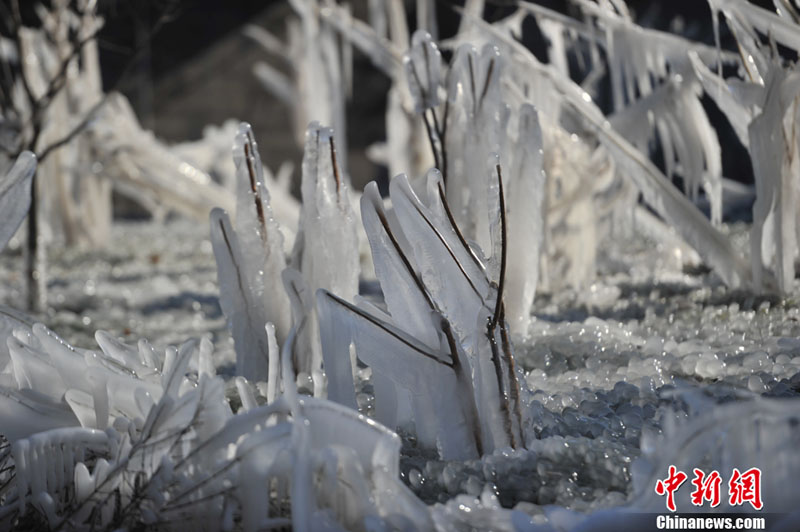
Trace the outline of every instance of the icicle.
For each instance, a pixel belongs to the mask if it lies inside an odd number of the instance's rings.
[[[266,398],[268,403],[271,403],[277,399],[279,390],[280,360],[280,354],[275,333],[275,326],[271,323],[267,323],[265,326],[267,334],[269,348],[268,353],[269,358],[268,362],[269,368],[268,374]]]
[[[652,121],[656,122],[659,140],[662,144],[668,177],[677,169],[684,179],[686,192],[691,199],[696,200],[699,188],[702,184],[711,205],[712,223],[718,225],[721,221],[722,204],[721,169],[721,150],[716,133],[710,123],[699,99],[700,94],[696,82],[677,76],[610,118],[616,130],[645,154],[649,154],[650,142],[655,139]]]
[[[199,352],[199,357],[198,372],[200,376],[205,375],[211,378],[216,377],[216,369],[213,360],[213,344],[208,336],[204,336],[201,340]]]
[[[747,148],[749,144],[749,140],[747,128],[753,116],[752,107],[746,106],[744,102],[737,98],[739,94],[723,80],[709,70],[696,53],[690,52],[690,58],[695,72],[702,84],[705,91],[723,112],[734,130],[740,142]],[[761,87],[754,84],[753,87],[761,91]]]
[[[245,378],[241,377],[237,377],[235,380],[235,384],[242,403],[242,408],[245,412],[253,409],[257,404],[252,388]]]
[[[105,433],[97,430],[80,428],[60,428],[38,433],[26,439],[16,441],[12,447],[17,476],[20,511],[24,515],[27,502],[27,493],[30,488],[33,500],[44,494],[61,492],[73,483],[74,455],[90,452],[102,454],[107,452],[108,439]]]
[[[539,277],[540,256],[544,248],[545,220],[544,204],[546,180],[544,169],[543,139],[537,111],[528,104],[521,106],[519,113],[517,139],[509,145],[509,154],[505,157],[508,162],[504,168],[508,225],[508,257],[507,262],[505,300],[506,315],[512,334],[526,334],[531,317],[532,308]]]

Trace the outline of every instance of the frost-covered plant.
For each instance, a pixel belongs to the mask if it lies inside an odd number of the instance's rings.
[[[716,30],[721,11],[740,47],[741,63],[739,75],[725,79],[714,73],[695,55],[691,55],[692,64],[706,92],[725,114],[741,142],[749,150],[753,166],[756,191],[750,242],[750,260],[755,288],[762,290],[776,288],[782,292],[788,291],[794,278],[794,262],[798,254],[798,214],[796,210],[799,141],[795,129],[798,118],[798,100],[800,85],[796,64],[786,64],[777,52],[775,41],[795,51],[800,50],[800,41],[797,37],[799,26],[786,6],[775,14],[747,3],[738,1],[721,3],[710,1]],[[770,36],[771,50],[761,40],[759,33]]]
[[[245,528],[448,529],[469,524],[510,530],[529,525],[517,512],[503,511],[489,490],[428,509],[399,483],[399,436],[358,413],[355,390],[363,378],[371,379],[376,418],[391,428],[411,428],[423,446],[436,447],[443,459],[463,460],[532,449],[535,408],[511,349],[511,333],[527,334],[534,294],[541,278],[582,283],[591,277],[598,244],[635,212],[661,240],[691,245],[728,285],[772,289],[772,269],[780,290],[792,284],[797,237],[798,83],[796,67],[762,45],[763,34],[796,51],[799,43],[791,5],[776,16],[740,0],[712,3],[716,22],[721,10],[743,50],[740,57],[635,25],[623,2],[578,2],[583,18],[572,18],[524,3],[512,16],[491,24],[481,19],[483,0],[468,0],[457,36],[437,44],[431,1],[418,1],[420,30],[410,40],[401,1],[370,2],[370,25],[353,18],[347,8],[328,1],[293,1],[301,21],[290,39],[296,55],[303,117],[337,125],[336,135],[344,136],[343,103],[350,51],[333,33],[362,49],[393,80],[388,105],[389,128],[382,161],[412,174],[393,178],[387,202],[371,183],[361,198],[360,212],[383,298],[359,297],[359,236],[346,173],[339,164],[344,147],[332,131],[313,123],[306,133],[297,237],[273,218],[272,178],[262,165],[250,127],[241,125],[234,144],[236,212],[232,220],[220,209],[211,215],[212,242],[217,261],[223,310],[229,322],[237,353],[235,415],[214,372],[209,341],[191,342],[160,354],[144,343],[130,347],[98,332],[99,352],[72,348],[44,327],[0,307],[0,383],[1,432],[10,443],[0,445],[0,526],[27,522],[58,528]],[[693,466],[710,454],[724,458],[710,464],[724,470],[740,456],[757,457],[771,473],[789,482],[798,465],[762,442],[785,444],[794,437],[789,405],[757,402],[723,409],[681,427],[665,426],[666,444],[642,441],[646,462],[633,475],[652,498],[652,467],[681,460]],[[184,193],[195,212],[227,199],[206,177],[160,147],[125,113],[100,120],[92,130],[109,149],[140,154],[107,167],[138,176],[151,199],[162,194],[178,206]],[[700,103],[700,86],[720,105],[755,162],[757,195],[750,267],[736,255],[726,235],[715,226],[723,212],[719,144]],[[523,19],[532,14],[550,41],[551,65],[543,65],[517,39]],[[0,205],[23,187],[31,160],[22,159],[7,186],[0,184]],[[670,182],[673,174],[682,176],[690,199],[702,188],[711,202],[711,221]],[[594,100],[596,83],[608,68],[615,105],[603,110]],[[742,440],[724,447],[734,461],[715,447],[719,429]],[[725,81],[712,70],[739,62],[740,76]],[[665,151],[664,173],[648,157],[654,141]],[[575,56],[592,61],[577,78],[567,66]],[[261,69],[262,79],[289,99],[289,88]],[[637,207],[639,193],[663,221]],[[156,175],[176,171],[187,179],[173,183]],[[443,63],[440,46],[454,51],[450,66]],[[282,53],[282,45],[261,34],[262,41]],[[672,444],[682,456],[662,452]],[[358,370],[352,355],[369,368]],[[633,502],[648,507],[643,495]]]
[[[611,186],[622,176],[637,188],[645,201],[695,249],[704,261],[715,269],[727,284],[734,286],[749,283],[750,273],[739,257],[735,254],[726,236],[712,226],[706,217],[671,184],[666,176],[643,154],[633,146],[615,129],[611,128],[603,112],[583,88],[550,65],[542,65],[532,53],[513,38],[513,28],[506,25],[492,25],[476,19],[475,26],[486,30],[479,36],[497,45],[509,63],[507,85],[515,89],[507,91],[507,96],[512,103],[519,100],[527,101],[526,87],[536,87],[540,96],[530,96],[549,100],[548,115],[564,120],[568,117],[584,126],[607,153],[616,171]],[[596,245],[596,240],[586,245]],[[630,209],[634,204],[628,203]]]
[[[273,217],[262,164],[250,126],[242,123],[234,145],[234,158],[237,169],[237,205],[235,227],[231,226],[228,215],[219,208],[211,213],[211,233],[221,289],[221,303],[233,334],[237,356],[237,374],[254,381],[267,381],[271,359],[277,356],[276,348],[286,340],[291,323],[298,327],[307,320],[308,326],[301,329],[297,354],[292,368],[305,380],[311,377],[318,396],[324,388],[321,352],[313,293],[320,288],[333,290],[351,297],[357,293],[359,276],[359,241],[347,180],[338,167],[337,152],[332,131],[315,124],[309,126],[302,169],[302,206],[289,264],[284,254],[284,238],[282,229]],[[264,325],[271,323],[275,337],[272,344]]]
[[[300,352],[305,354],[295,362],[296,370],[312,377],[316,387],[322,386],[322,355],[317,314],[313,295],[321,288],[352,297],[358,293],[360,270],[359,241],[356,216],[352,207],[348,179],[340,170],[333,131],[314,122],[308,128],[302,170],[301,192],[303,201],[298,226],[298,233],[293,250],[292,263],[293,271],[286,272],[287,289],[292,295],[296,325],[307,319],[309,324],[304,330],[300,340]]]
[[[290,5],[298,16],[287,18],[287,43],[283,42],[263,28],[256,26],[248,26],[244,33],[260,45],[272,56],[279,60],[284,70],[289,70],[289,76],[266,62],[260,61],[253,66],[253,73],[263,86],[289,107],[293,116],[293,128],[299,146],[305,145],[305,131],[308,124],[314,122],[332,125],[336,143],[339,148],[339,164],[346,172],[347,164],[347,154],[345,112],[345,99],[352,91],[352,49],[349,43],[340,41],[330,23],[320,16],[320,10],[329,3],[325,0],[290,0]]]
[[[545,183],[543,143],[538,114],[532,105],[525,103],[512,109],[502,101],[500,82],[504,64],[495,46],[486,45],[480,54],[470,45],[460,46],[443,81],[440,53],[429,34],[419,30],[414,36],[411,50],[405,57],[407,76],[417,112],[422,114],[436,162],[442,170],[451,214],[466,238],[485,250],[491,250],[489,204],[494,201],[490,177],[496,164],[504,165],[504,187],[508,192],[508,256],[506,310],[512,333],[526,334],[539,275],[539,261],[544,246],[545,204]],[[499,272],[498,253],[493,252],[489,265],[495,278]],[[440,103],[441,80],[446,84],[446,102]]]
[[[26,150],[35,153],[39,161],[29,203],[26,273],[29,310],[44,310],[47,303],[46,246],[52,243],[81,246],[102,246],[108,241],[112,220],[112,189],[132,197],[156,216],[173,209],[205,219],[212,206],[233,204],[232,196],[218,186],[201,170],[185,161],[141,128],[123,95],[103,90],[96,36],[103,27],[103,18],[97,14],[97,2],[90,0],[57,0],[35,7],[36,20],[32,25],[27,10],[20,10],[19,0],[13,0],[3,10],[4,33],[0,58],[3,74],[0,79],[0,165],[4,167]]]
[[[505,208],[499,164],[494,171],[492,241],[493,254],[488,261],[468,245],[449,213],[439,172],[430,172],[421,200],[403,175],[394,178],[390,186],[393,210],[387,213],[374,183],[368,186],[362,199],[362,216],[388,313],[363,300],[357,306],[325,290],[317,293],[330,398],[355,407],[349,351],[351,341],[358,357],[373,369],[378,417],[390,427],[413,421],[419,440],[425,445],[436,446],[444,459],[472,458],[503,447],[524,448],[527,390],[514,360],[503,304],[507,238]]]
[[[105,332],[96,333],[100,352],[73,348],[39,323],[28,329],[24,322],[3,312],[1,320],[11,356],[0,359],[0,410],[3,420],[2,434],[9,443],[0,448],[0,526],[7,528],[23,522],[55,529],[88,530],[143,526],[180,530],[190,526],[211,530],[229,529],[236,521],[244,531],[293,525],[296,530],[318,530],[321,526],[359,529],[371,522],[391,527],[431,528],[427,509],[399,482],[399,436],[351,410],[330,402],[297,395],[291,360],[294,334],[285,345],[281,367],[284,395],[260,407],[249,384],[237,382],[243,408],[234,416],[225,397],[223,380],[215,375],[210,341],[192,341],[159,355],[145,340],[134,346],[121,343]]]
[[[237,174],[237,205],[234,227],[224,210],[217,208],[211,212],[211,239],[217,263],[222,308],[229,322],[237,355],[237,374],[254,381],[267,380],[270,351],[265,323],[271,323],[276,336],[275,345],[285,340],[289,332],[291,315],[288,297],[282,289],[281,275],[286,266],[284,251],[284,238],[278,225],[272,215],[268,192],[264,184],[264,172],[252,130],[248,124],[241,124],[234,143],[234,158]]]
[[[726,236],[715,228],[723,213],[722,193],[728,184],[721,174],[721,148],[700,100],[702,87],[712,99],[728,98],[721,108],[730,108],[730,98],[710,86],[720,86],[711,70],[737,64],[746,80],[763,64],[750,49],[767,34],[788,48],[796,47],[796,23],[785,5],[777,15],[743,1],[712,3],[716,37],[719,11],[724,13],[745,54],[740,55],[636,24],[624,2],[577,2],[579,16],[574,18],[522,1],[515,13],[490,25],[480,18],[484,1],[473,0],[462,10],[462,23],[456,36],[440,45],[457,51],[452,68],[442,66],[434,40],[422,33],[409,40],[402,2],[370,3],[369,24],[353,18],[346,9],[333,3],[320,4],[318,11],[299,11],[302,17],[314,12],[315,20],[336,29],[393,80],[387,103],[387,143],[384,149],[371,151],[375,158],[386,163],[392,174],[409,170],[413,180],[433,163],[443,170],[454,214],[468,236],[485,246],[486,222],[472,213],[462,217],[463,210],[478,207],[483,200],[469,179],[448,179],[460,173],[459,166],[481,172],[483,153],[499,152],[505,168],[512,165],[497,148],[508,117],[514,118],[521,103],[534,104],[540,113],[547,184],[544,200],[544,261],[538,277],[552,290],[561,278],[576,285],[590,280],[598,241],[637,219],[647,218],[646,232],[685,251],[687,242],[695,251],[681,255],[700,257],[730,286],[748,286],[758,290],[784,287],[791,276],[790,256],[795,254],[789,222],[793,215],[786,205],[783,228],[773,233],[771,226],[778,204],[769,199],[773,186],[764,186],[756,210],[755,242],[763,224],[766,243],[751,268],[733,253]],[[451,71],[459,68],[458,46],[464,43],[498,48],[507,65],[499,90],[479,82],[487,78],[481,71],[474,51],[470,79],[478,98],[492,100],[495,91],[510,113],[501,106],[481,119],[479,109],[456,105],[448,88],[458,83]],[[523,20],[532,15],[550,41],[550,65],[543,65],[517,40]],[[686,192],[693,201],[702,188],[711,206],[711,221],[673,190],[672,176],[680,175]],[[613,108],[601,110],[594,102],[606,74],[612,87]],[[448,128],[446,123],[466,111],[473,114],[473,127]],[[656,141],[664,151],[664,173],[647,156]],[[435,33],[435,23],[429,9],[420,5],[420,26]],[[730,119],[741,139],[746,135],[747,117],[740,114]],[[639,192],[662,220],[652,218],[635,205]],[[790,162],[792,142],[789,132],[783,151]],[[482,136],[479,150],[474,142],[464,142],[471,135]],[[586,175],[601,167],[601,179],[591,179]],[[420,130],[428,139],[427,151],[420,143]],[[758,106],[754,100],[747,105],[750,116]],[[779,282],[773,283],[767,268],[774,270]],[[685,243],[670,236],[670,225]],[[780,246],[774,246],[772,234],[779,234]],[[525,329],[511,320],[515,332]],[[759,183],[778,181],[761,176]],[[751,93],[742,85],[741,98]],[[751,150],[754,162],[762,157]],[[758,175],[776,172],[757,169]],[[752,82],[765,84],[760,76]]]
[[[1,142],[4,154],[20,154],[24,149],[36,153],[42,161],[39,170],[50,182],[40,184],[37,189],[41,223],[46,226],[43,236],[47,238],[62,238],[71,244],[98,244],[105,240],[110,222],[110,188],[103,178],[87,170],[91,165],[87,138],[81,134],[102,98],[96,36],[103,24],[102,18],[96,16],[96,4],[82,0],[77,2],[57,1],[36,10],[37,22],[34,26],[25,25],[20,13],[18,2],[11,2],[4,11],[4,22],[10,34],[2,40],[7,51],[0,60],[3,64],[2,91],[3,138]],[[63,190],[69,190],[70,194],[59,194]]]
[[[655,126],[665,155],[667,174],[671,174],[673,156],[686,183],[695,190],[701,178],[712,207],[712,220],[718,221],[721,208],[720,181],[712,175],[718,171],[719,146],[703,110],[686,92],[697,93],[697,83],[725,114],[738,138],[751,154],[756,182],[756,201],[753,207],[754,224],[751,232],[750,275],[739,266],[737,277],[759,291],[787,291],[794,275],[794,261],[798,253],[796,229],[797,217],[793,207],[797,170],[793,168],[797,150],[797,140],[791,125],[796,122],[796,65],[782,58],[774,42],[796,52],[800,46],[796,9],[787,3],[777,4],[775,13],[742,0],[719,2],[711,0],[711,9],[717,50],[673,35],[642,28],[634,24],[621,3],[607,4],[579,3],[587,18],[586,24],[563,17],[531,4],[520,4],[539,19],[545,18],[568,38],[576,36],[594,46],[599,42],[605,47],[610,67],[616,113],[611,119],[616,129],[630,138],[652,136],[641,125]],[[738,54],[720,50],[719,26],[720,14],[724,17],[738,47]],[[737,75],[722,79],[722,63],[739,66]],[[605,31],[605,41],[597,39],[592,22]],[[646,117],[642,113],[646,108],[649,120],[636,120],[633,116]],[[634,101],[630,107],[621,108],[626,98]],[[680,91],[670,96],[661,91]],[[706,171],[701,171],[704,158]],[[621,41],[629,45],[616,46]]]

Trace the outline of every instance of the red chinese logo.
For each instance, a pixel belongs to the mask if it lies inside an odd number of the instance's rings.
[[[677,471],[676,467],[671,465],[669,468],[669,474],[667,479],[657,481],[655,488],[656,493],[661,496],[667,494],[667,508],[672,512],[676,511],[676,508],[674,500],[674,494],[677,490],[687,479],[687,475],[681,471]]]
[[[702,506],[705,500],[711,502],[711,507],[715,507],[719,505],[721,501],[720,494],[721,477],[717,471],[712,471],[707,477],[702,470],[695,468],[693,471],[695,476],[691,483],[696,487],[691,496],[691,500],[694,506]]]
[[[761,471],[757,468],[752,468],[742,473],[734,467],[732,476],[729,482],[729,504],[733,506],[743,504],[748,501],[754,509],[759,510],[763,507],[761,496]]]
[[[742,473],[735,467],[728,483],[728,501],[731,506],[741,505],[746,502],[750,503],[755,510],[761,510],[763,506],[761,495],[761,471],[757,468],[752,468]],[[691,503],[696,506],[702,506],[707,500],[712,508],[721,504],[721,492],[722,478],[717,470],[713,471],[707,475],[700,469],[693,469],[694,477],[691,483],[694,487],[691,496]],[[671,465],[668,470],[668,475],[666,479],[660,479],[656,482],[655,491],[659,496],[666,496],[666,508],[672,512],[676,512],[675,494],[688,477],[684,472]]]

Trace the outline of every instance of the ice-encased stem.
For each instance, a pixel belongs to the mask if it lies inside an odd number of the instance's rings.
[[[237,373],[253,381],[266,380],[268,375],[269,344],[264,326],[268,321],[260,301],[256,300],[256,296],[244,272],[244,259],[237,234],[233,230],[226,212],[216,208],[211,214],[211,241],[217,263],[218,279],[220,286],[220,304],[230,327],[236,350],[236,361]]]
[[[27,213],[31,203],[31,186],[36,169],[37,160],[34,154],[26,151],[21,154],[0,182],[0,251],[4,248],[21,224]]]
[[[298,355],[298,372],[312,374],[322,366],[322,355],[317,314],[314,305],[314,294],[320,289],[330,290],[347,298],[357,295],[360,270],[359,253],[359,241],[354,213],[352,208],[347,177],[339,166],[339,154],[332,129],[313,123],[308,128],[302,168],[301,190],[303,202],[299,224],[298,242],[295,246],[294,267],[301,271],[303,288],[309,296],[303,307],[308,323],[302,334],[301,343],[303,347]]]

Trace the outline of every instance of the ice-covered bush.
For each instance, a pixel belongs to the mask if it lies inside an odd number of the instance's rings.
[[[244,531],[293,525],[296,530],[318,530],[322,527],[361,528],[370,522],[395,527],[430,528],[428,512],[399,480],[399,436],[349,409],[327,401],[297,395],[291,364],[293,332],[283,351],[282,375],[284,395],[260,406],[247,382],[237,382],[242,408],[235,416],[225,396],[225,382],[214,372],[211,343],[206,338],[158,353],[144,340],[135,346],[121,343],[105,332],[97,332],[98,351],[73,348],[39,323],[30,329],[22,322],[2,314],[3,332],[12,327],[15,335],[6,337],[11,355],[1,359],[0,404],[5,442],[0,449],[0,526],[23,523],[55,529],[92,530],[146,525],[178,530],[191,526],[209,530],[229,530],[235,521]]]
[[[478,456],[503,447],[524,448],[528,393],[514,360],[503,302],[507,238],[505,210],[499,164],[495,169],[493,195],[497,202],[492,211],[492,254],[488,261],[466,243],[458,227],[449,216],[440,175],[431,171],[421,201],[403,174],[391,180],[392,209],[390,216],[384,208],[375,184],[369,184],[362,199],[362,215],[388,314],[363,300],[358,307],[327,291],[318,292],[325,365],[328,373],[330,398],[355,407],[349,351],[350,342],[354,342],[356,355],[373,369],[378,418],[390,427],[413,421],[419,442],[438,449],[444,459],[462,459]]]
[[[308,326],[300,330],[300,347],[292,366],[304,378],[312,378],[319,394],[324,387],[321,354],[316,315],[312,294],[319,288],[334,290],[351,297],[357,293],[360,269],[359,242],[347,179],[339,169],[334,138],[331,130],[315,124],[310,125],[306,137],[306,147],[302,170],[302,204],[295,237],[288,260],[284,253],[284,231],[273,217],[260,156],[249,125],[242,123],[235,142],[234,153],[237,169],[237,203],[235,228],[231,227],[228,215],[219,208],[211,213],[211,232],[221,288],[223,310],[228,319],[236,345],[238,374],[254,381],[267,380],[270,357],[278,356],[270,346],[264,324],[271,323],[274,329],[276,347],[284,342],[292,323],[297,327],[308,320]]]
[[[418,1],[418,29],[410,34],[401,0],[369,3],[369,24],[334,1],[295,0],[288,47],[260,30],[249,30],[271,53],[294,59],[290,79],[262,64],[255,68],[261,81],[291,105],[305,130],[300,209],[265,169],[249,125],[240,124],[233,144],[235,198],[142,130],[123,100],[112,97],[87,134],[103,154],[119,153],[104,166],[117,184],[156,210],[165,205],[202,216],[213,203],[210,226],[223,310],[235,344],[236,375],[216,376],[211,343],[205,339],[157,352],[146,342],[129,346],[100,331],[97,350],[73,348],[47,328],[8,308],[0,310],[0,524],[61,529],[175,528],[244,529],[452,530],[470,525],[507,531],[532,528],[530,514],[564,529],[605,525],[605,517],[549,506],[569,495],[581,511],[614,504],[611,514],[662,507],[651,486],[668,464],[729,468],[741,462],[757,465],[791,490],[797,485],[795,401],[741,400],[722,406],[662,387],[685,375],[709,380],[748,377],[745,388],[758,393],[795,363],[792,344],[775,353],[748,353],[736,372],[725,364],[742,355],[738,328],[726,329],[722,355],[686,341],[660,341],[651,322],[641,325],[647,337],[632,337],[630,325],[595,318],[564,324],[532,319],[536,291],[590,283],[603,245],[636,222],[660,243],[703,260],[725,284],[752,292],[792,289],[797,254],[798,98],[800,79],[785,49],[798,51],[796,10],[785,3],[776,15],[741,0],[711,1],[715,30],[721,12],[741,50],[738,55],[637,25],[623,2],[578,1],[572,16],[524,2],[500,21],[483,21],[483,0],[466,1],[458,33],[439,42],[432,1]],[[389,79],[386,141],[369,152],[393,173],[386,200],[372,182],[356,203],[346,166],[345,96],[351,76],[351,47],[360,48]],[[705,92],[725,114],[754,163],[756,196],[748,265],[722,225],[725,202],[719,139],[700,100]],[[20,221],[36,159],[24,153],[0,185],[0,241],[3,245]],[[426,480],[445,486],[437,505],[427,506],[400,481],[400,432],[427,468],[402,473],[422,497]],[[521,470],[538,484],[502,508],[497,483]],[[528,16],[548,38],[549,64],[543,64],[519,39]],[[603,499],[579,478],[584,469],[634,486]],[[778,510],[792,509],[786,493],[771,487],[768,496]],[[579,295],[589,307],[607,297],[598,286]],[[611,105],[599,103],[603,79],[611,89]],[[664,155],[661,169],[650,155],[656,144]],[[702,194],[711,206],[708,217],[696,205]],[[771,393],[789,392],[789,381],[773,385]],[[360,270],[374,270],[380,290]],[[668,400],[680,410],[673,415],[660,405]],[[549,381],[559,393],[543,393]],[[723,312],[740,312],[733,302]]]

